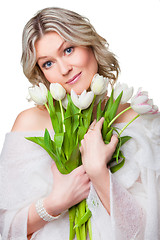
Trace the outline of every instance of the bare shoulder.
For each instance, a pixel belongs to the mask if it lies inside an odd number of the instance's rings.
[[[51,124],[49,115],[47,111],[43,109],[41,109],[37,107],[33,107],[25,110],[18,114],[18,115],[11,130],[12,131],[36,131],[43,130],[46,128],[52,129],[51,128]]]
[[[117,119],[115,122],[116,123],[128,122],[132,120],[137,114],[132,108],[128,110],[124,113],[118,118]],[[117,114],[124,110],[130,106],[130,104],[126,103],[128,104],[124,104],[119,106]]]

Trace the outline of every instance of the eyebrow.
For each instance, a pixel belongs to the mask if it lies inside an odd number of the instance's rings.
[[[57,50],[58,51],[60,51],[64,44],[65,42],[66,44],[66,40],[64,40],[60,45]],[[44,59],[49,57],[47,56],[42,56],[38,58],[37,61],[37,63],[40,59]]]

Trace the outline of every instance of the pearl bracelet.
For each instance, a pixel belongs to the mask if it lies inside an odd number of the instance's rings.
[[[49,215],[43,205],[43,199],[39,199],[36,203],[35,205],[36,209],[37,212],[41,219],[42,218],[44,221],[49,222],[50,222],[54,220],[59,218],[61,215],[55,216],[55,217],[50,215],[50,213]]]

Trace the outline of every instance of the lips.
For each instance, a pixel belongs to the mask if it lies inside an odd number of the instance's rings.
[[[78,81],[80,77],[82,72],[81,72],[77,74],[72,78],[68,81],[67,80],[67,84],[73,84]]]

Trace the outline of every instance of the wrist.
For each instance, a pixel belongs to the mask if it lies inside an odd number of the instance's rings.
[[[50,215],[46,210],[43,203],[44,199],[39,199],[36,203],[35,205],[36,211],[40,218],[44,220],[46,222],[50,222],[60,217],[60,215],[54,216]]]
[[[91,181],[95,179],[99,178],[99,176],[104,175],[105,173],[105,175],[109,174],[109,171],[106,165],[105,164],[101,165],[100,164],[96,166],[94,166],[94,167],[88,174],[91,180]]]
[[[62,211],[60,205],[58,203],[57,199],[53,197],[49,196],[45,198],[44,197],[43,203],[44,207],[48,213],[49,214],[52,216],[56,217],[56,216],[60,215]]]

